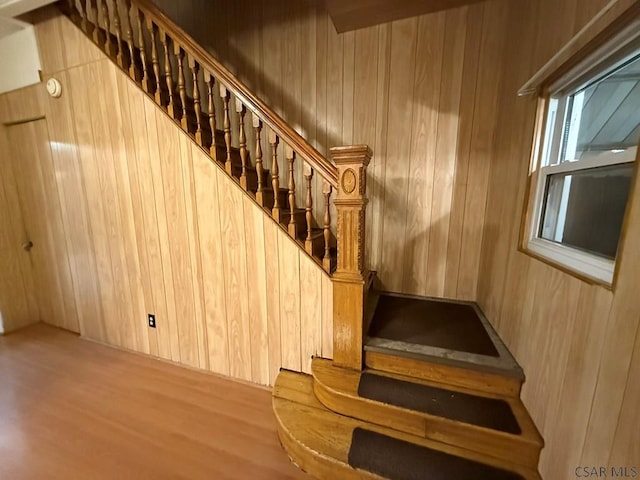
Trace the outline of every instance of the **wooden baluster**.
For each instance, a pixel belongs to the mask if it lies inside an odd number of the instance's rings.
[[[331,262],[330,245],[331,233],[330,229],[331,225],[330,204],[330,198],[332,191],[332,185],[328,182],[324,180],[322,193],[323,193],[325,201],[325,209],[323,223],[324,223],[323,228],[324,243],[325,249],[323,259],[323,267],[329,274],[331,270]]]
[[[232,175],[231,145],[231,126],[229,109],[230,93],[223,85],[220,85],[220,95],[223,100],[224,108],[224,122],[223,120],[224,137],[226,149],[225,170],[230,175]]]
[[[244,121],[246,112],[246,108],[240,100],[236,99],[236,111],[239,115],[239,134],[238,138],[242,169],[240,179],[240,185],[246,190],[248,190],[247,175],[247,156],[248,154],[246,146],[246,135]]]
[[[149,72],[148,74],[147,63],[145,39],[143,27],[145,25],[143,13],[138,9],[136,7],[136,18],[138,30],[138,51],[142,67],[142,77],[141,82],[143,90],[147,93],[150,93]]]
[[[92,36],[93,40],[96,44],[100,44],[99,24],[97,0],[90,0],[88,2],[93,24],[93,31]]]
[[[312,193],[312,186],[313,170],[305,161],[304,166],[304,175],[306,182],[306,192],[305,215],[307,230],[307,235],[305,241],[305,249],[311,256],[313,253],[312,229],[313,223],[313,215],[312,210],[313,206]]]
[[[184,51],[178,44],[174,43],[174,52],[177,58],[178,80],[178,89],[182,112],[180,120],[182,128],[187,132],[189,131],[188,124],[187,107],[186,84],[183,61],[184,59]]]
[[[113,51],[112,47],[110,29],[110,19],[108,6],[106,0],[100,0],[104,26],[105,32],[104,49],[105,53],[109,56],[113,56]]]
[[[77,10],[81,20],[80,26],[82,30],[86,33],[88,33],[87,9],[84,4],[84,0],[80,0],[79,5],[79,9],[77,9],[74,1],[70,0],[69,3],[71,13],[75,9]]]
[[[274,204],[272,210],[272,216],[279,224],[281,217],[281,208],[279,200],[279,172],[277,156],[277,150],[279,139],[277,135],[271,130],[269,133],[269,142],[271,146],[272,154],[272,166],[271,170],[272,188],[274,192]]]
[[[263,177],[264,173],[262,155],[263,155],[261,141],[261,137],[262,123],[258,116],[254,113],[252,114],[253,120],[253,125],[255,133],[255,138],[256,142],[255,147],[255,165],[257,176],[257,182],[256,200],[260,206],[264,206],[264,192]],[[276,191],[273,195],[277,195]]]
[[[217,161],[216,136],[216,121],[215,116],[214,93],[214,89],[215,79],[212,74],[205,70],[205,80],[207,85],[208,105],[208,113],[209,125],[211,132],[212,137],[210,147],[210,154],[213,159]]]
[[[297,225],[295,221],[295,211],[296,207],[295,200],[295,186],[294,169],[295,153],[292,148],[287,145],[285,147],[285,154],[288,164],[288,199],[290,212],[290,216],[288,226],[288,231],[291,237],[297,238]]]
[[[155,89],[154,96],[155,102],[159,105],[163,107],[161,83],[161,74],[159,58],[157,46],[157,38],[156,34],[158,30],[156,26],[151,19],[147,19],[151,40],[151,53],[152,67],[155,78]]]
[[[175,118],[175,109],[173,92],[174,88],[170,55],[169,42],[170,40],[167,34],[160,28],[160,36],[163,47],[164,55],[164,65],[165,81],[168,91],[168,95],[167,112],[171,118]]]
[[[116,45],[116,61],[118,65],[122,68],[124,67],[123,59],[122,46],[122,34],[120,22],[121,22],[119,12],[118,4],[118,0],[112,0],[113,4],[113,14],[114,18],[113,21],[117,44]]]
[[[202,146],[203,144],[202,136],[201,113],[201,104],[199,82],[198,77],[199,65],[191,55],[188,56],[189,67],[192,74],[193,84],[193,97],[195,117],[196,126],[195,139],[198,144]]]
[[[135,59],[135,49],[133,29],[132,27],[130,15],[131,9],[131,0],[124,0],[125,11],[124,15],[125,23],[125,36],[127,44],[128,49],[129,61],[129,76],[136,82],[139,78],[137,71]]]

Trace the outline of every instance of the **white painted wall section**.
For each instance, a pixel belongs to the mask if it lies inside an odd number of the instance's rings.
[[[34,26],[12,19],[0,18],[0,31],[5,32],[0,38],[0,63],[3,67],[0,71],[0,94],[13,90],[35,84],[40,82],[39,72],[41,68],[41,64],[36,39]]]

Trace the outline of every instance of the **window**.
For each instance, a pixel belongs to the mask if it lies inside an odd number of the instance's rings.
[[[585,69],[588,73],[566,80],[545,98],[546,110],[538,166],[533,173],[533,193],[526,247],[530,251],[570,270],[605,283],[611,284],[624,215],[630,194],[640,134],[640,49],[636,44],[634,48],[628,48],[600,62],[597,69]]]

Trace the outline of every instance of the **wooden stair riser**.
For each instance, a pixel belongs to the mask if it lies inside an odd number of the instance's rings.
[[[422,437],[458,446],[534,468],[538,463],[540,452],[543,445],[542,440],[526,410],[519,400],[508,397],[504,400],[508,402],[522,431],[520,435],[511,434],[395,406],[358,396],[359,372],[349,371],[332,366],[330,361],[322,359],[314,359],[312,365],[314,392],[318,400],[327,408],[337,413]],[[453,388],[452,391],[476,395],[480,393],[466,389]],[[449,385],[421,382],[426,385],[450,389]],[[403,381],[422,382],[403,377]],[[493,395],[489,398],[501,399],[502,397]]]
[[[491,394],[497,394],[517,399],[520,395],[522,381],[514,377],[504,376],[499,374],[474,370],[438,363],[384,354],[376,352],[365,351],[365,366],[372,369],[396,374],[470,389]]]

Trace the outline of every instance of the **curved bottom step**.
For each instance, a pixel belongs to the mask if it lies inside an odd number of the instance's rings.
[[[293,461],[305,471],[320,479],[359,479],[436,480],[440,479],[475,480],[479,478],[486,480],[540,480],[537,472],[522,466],[511,464],[505,461],[453,446],[418,437],[336,414],[326,409],[313,395],[313,381],[310,376],[282,370],[274,387],[273,405],[281,441]]]
[[[435,441],[454,445],[477,452],[534,468],[538,465],[540,451],[543,445],[542,439],[524,406],[519,399],[507,396],[493,395],[479,391],[371,370],[361,372],[342,369],[333,365],[331,361],[315,357],[312,362],[313,383],[315,396],[325,407],[337,413]]]

